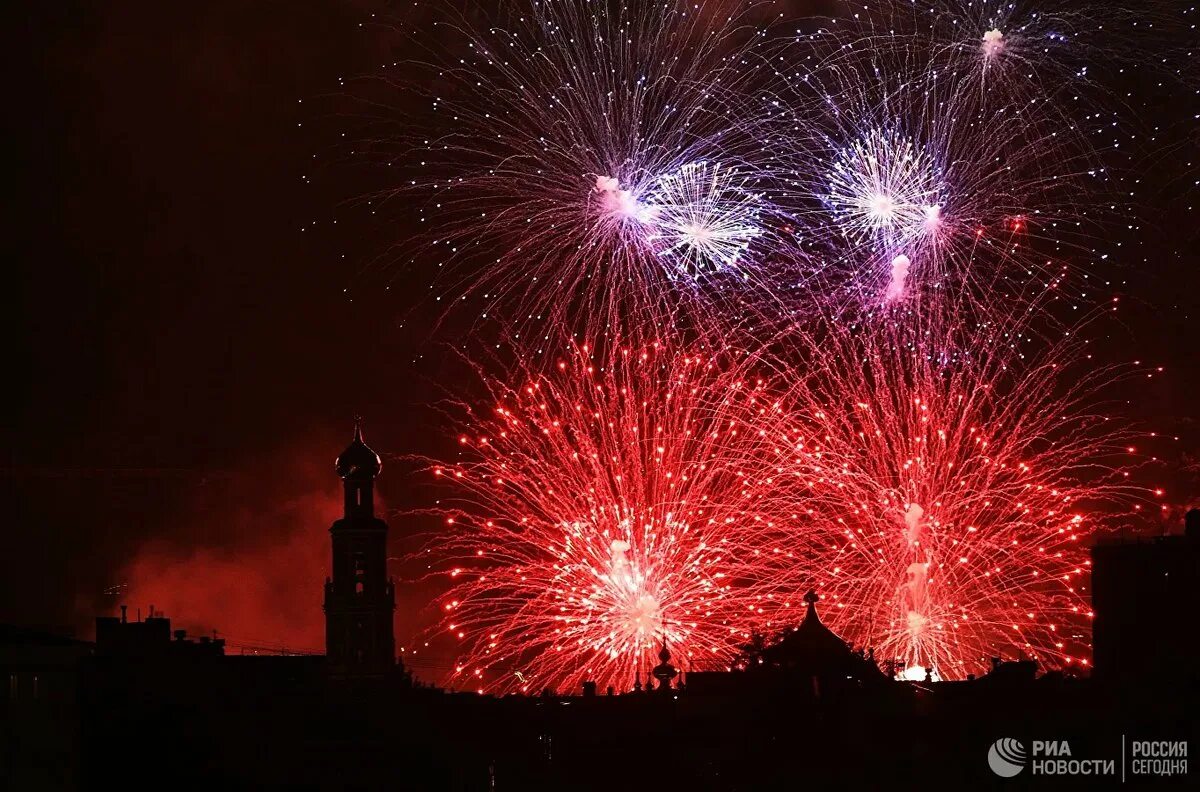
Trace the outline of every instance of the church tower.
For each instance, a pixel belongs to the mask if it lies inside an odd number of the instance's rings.
[[[363,442],[360,423],[356,422],[353,441],[336,460],[336,472],[344,481],[344,515],[331,526],[332,550],[332,574],[325,583],[326,652],[330,670],[335,676],[358,677],[385,676],[395,667],[393,616],[395,606],[395,587],[387,572],[387,524],[374,515],[373,484],[381,469],[381,459]]]

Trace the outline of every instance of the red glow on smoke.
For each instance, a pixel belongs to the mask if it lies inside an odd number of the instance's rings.
[[[173,621],[171,627],[228,639],[227,652],[278,650],[324,652],[324,627],[320,606],[320,593],[329,561],[328,527],[341,511],[341,493],[329,459],[311,456],[316,440],[305,449],[307,456],[281,451],[268,460],[256,460],[222,476],[215,476],[179,507],[171,524],[160,527],[161,538],[140,547],[119,575],[126,588],[119,601],[129,605],[130,619],[141,609],[144,618],[151,605]]]

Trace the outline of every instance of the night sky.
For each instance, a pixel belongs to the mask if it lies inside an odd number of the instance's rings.
[[[409,403],[429,401],[428,380],[415,381],[406,364],[415,357],[409,334],[383,296],[373,304],[370,289],[352,303],[343,292],[380,237],[356,252],[321,232],[343,195],[306,189],[301,176],[312,173],[314,153],[328,150],[336,104],[325,100],[340,75],[369,71],[381,40],[377,30],[359,27],[367,12],[346,2],[143,4],[37,4],[13,31],[21,49],[16,156],[16,401],[7,441],[9,524],[0,585],[0,620],[89,632],[90,611],[129,599],[131,606],[179,611],[190,600],[164,601],[159,583],[131,580],[128,567],[153,546],[165,562],[201,555],[194,596],[207,587],[223,611],[259,595],[300,606],[279,614],[267,603],[249,619],[233,613],[221,623],[258,624],[275,640],[321,642],[320,595],[328,550],[326,528],[338,509],[340,488],[331,463],[350,437],[355,413],[365,416],[368,439],[382,451],[406,448],[423,429],[408,424]],[[288,553],[288,539],[299,532],[310,539]],[[131,588],[117,597],[102,592],[123,583]]]
[[[424,488],[394,457],[438,449],[447,431],[427,405],[445,394],[444,345],[456,341],[453,323],[434,336],[427,323],[434,310],[397,296],[429,293],[423,272],[398,276],[389,289],[360,271],[402,232],[378,220],[357,224],[342,202],[357,191],[358,171],[337,162],[336,139],[354,105],[339,100],[339,77],[371,73],[400,43],[369,23],[369,2],[38,3],[12,15],[9,113],[13,186],[9,215],[13,266],[13,404],[6,427],[6,524],[0,564],[0,620],[89,635],[96,610],[155,606],[192,629],[218,629],[237,643],[322,648],[320,599],[328,552],[326,527],[339,510],[340,487],[331,462],[350,437],[354,414],[365,416],[367,440],[386,457],[380,491],[389,507],[418,505]],[[1195,183],[1198,175],[1195,93],[1182,85],[1113,85],[1146,124],[1162,126],[1160,156],[1137,188],[1143,226],[1113,230],[1125,242],[1102,275],[1123,298],[1125,328],[1107,341],[1165,365],[1165,377],[1131,396],[1136,417],[1182,439],[1167,454],[1171,504],[1196,502],[1200,373],[1200,265]],[[401,646],[422,597],[413,591],[400,604],[396,643]],[[420,521],[396,514],[390,519],[397,543]]]

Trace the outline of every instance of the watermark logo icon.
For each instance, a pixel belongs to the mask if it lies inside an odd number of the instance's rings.
[[[1016,776],[1024,769],[1027,755],[1024,745],[1020,741],[1013,738],[1001,738],[992,745],[988,752],[988,763],[991,770],[998,776],[1008,778]]]

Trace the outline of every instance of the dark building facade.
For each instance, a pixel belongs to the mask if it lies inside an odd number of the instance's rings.
[[[80,724],[80,666],[92,652],[92,644],[38,630],[0,624],[0,789],[69,789],[79,784]]]
[[[1125,682],[1175,679],[1178,674],[1195,667],[1198,644],[1194,624],[1200,609],[1200,509],[1188,512],[1185,536],[1175,535],[1098,544],[1092,551],[1093,645],[1093,675],[1099,681]]]
[[[96,618],[96,656],[103,658],[145,659],[163,657],[219,657],[224,654],[225,640],[204,636],[195,641],[188,639],[185,630],[176,630],[172,633],[170,619],[151,605],[147,619],[128,620],[127,606],[122,605],[120,616],[102,616]]]
[[[326,652],[331,675],[351,677],[385,676],[395,669],[393,618],[395,607],[395,586],[387,571],[387,524],[374,515],[374,482],[381,470],[381,458],[363,442],[360,424],[356,424],[352,442],[337,459],[335,466],[344,486],[344,514],[331,526],[332,550],[331,576],[325,582]]]

